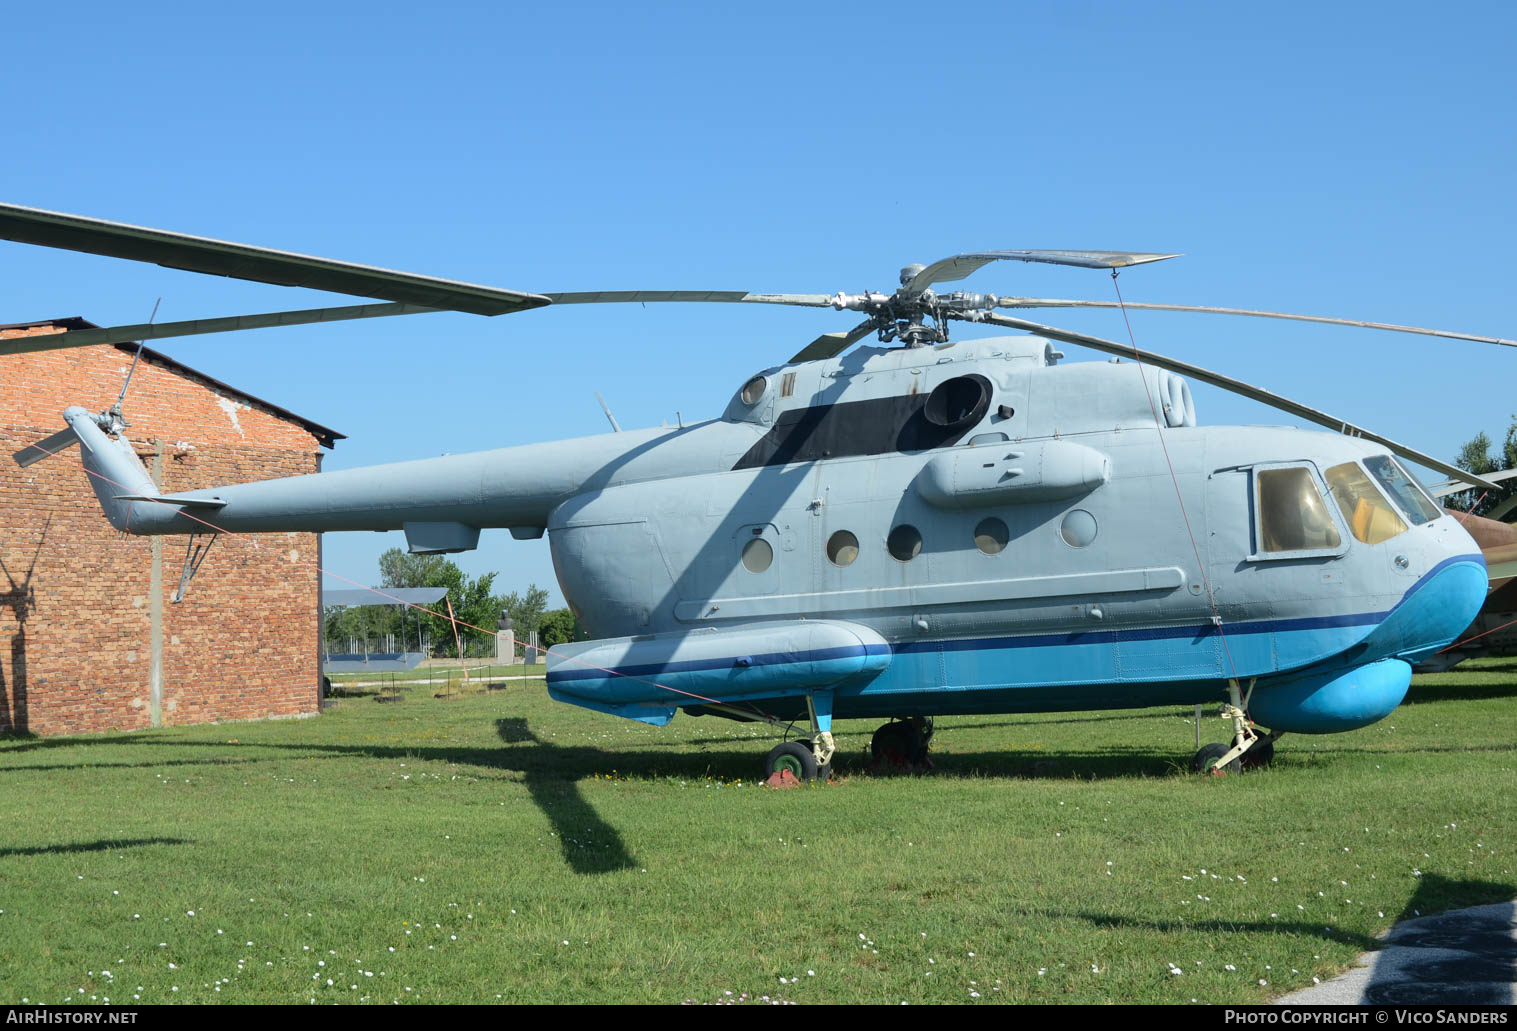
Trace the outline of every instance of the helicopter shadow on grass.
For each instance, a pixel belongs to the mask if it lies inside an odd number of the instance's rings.
[[[588,746],[559,745],[539,737],[520,716],[495,720],[496,732],[507,748],[346,744],[256,744],[245,742],[238,746],[299,752],[302,756],[365,756],[378,759],[433,761],[491,770],[519,772],[532,800],[551,823],[565,860],[576,873],[591,875],[634,869],[641,865],[625,845],[619,832],[585,798],[578,782],[614,771],[629,778],[699,780],[711,776],[727,779],[748,779],[754,765],[752,754],[743,750],[686,754],[657,750],[619,754]]]
[[[193,844],[192,840],[172,837],[153,837],[134,839],[105,839],[87,842],[78,842],[14,848],[0,848],[0,859],[15,857],[115,851],[131,848],[165,845]]]
[[[950,735],[960,731],[994,729],[1012,732],[1050,726],[1135,720],[1169,716],[1191,720],[1188,712],[1158,713],[1145,710],[1072,716],[1060,714],[1017,714],[999,719],[971,723],[957,722],[939,728],[939,733]],[[847,726],[840,721],[834,722],[834,733],[841,747],[847,749],[847,743],[870,739],[877,721],[867,720],[862,727]],[[782,738],[767,734],[757,734],[750,737],[734,735],[700,737],[684,739],[684,743],[693,745],[728,744],[742,740],[772,740],[777,744]],[[786,740],[804,739],[810,736],[806,720],[796,719],[782,737]]]
[[[1432,931],[1398,935],[1394,944],[1427,949],[1427,968],[1408,981],[1405,968],[1377,967],[1360,1003],[1383,1004],[1436,1001],[1429,991],[1449,987],[1445,982],[1478,981],[1501,985],[1517,982],[1517,948],[1504,921],[1497,925],[1477,925],[1462,934],[1440,934]],[[1385,949],[1387,938],[1351,932],[1315,921],[1141,920],[1115,914],[1076,912],[1059,915],[1087,921],[1095,926],[1117,930],[1144,930],[1193,935],[1199,932],[1224,940],[1240,931],[1275,935],[1286,933],[1318,938],[1328,942],[1350,944],[1366,952]],[[1419,879],[1417,888],[1397,918],[1397,923],[1455,909],[1513,901],[1517,896],[1517,884],[1455,879],[1428,873]]]
[[[1470,665],[1456,668],[1451,672],[1456,676],[1461,672],[1484,674],[1503,673],[1508,674],[1517,673],[1517,657],[1500,656],[1495,661],[1489,660],[1481,661],[1479,665]]]
[[[1517,696],[1517,677],[1509,682],[1495,684],[1473,679],[1456,679],[1445,683],[1425,685],[1414,685],[1401,704],[1406,706],[1457,700],[1484,701]],[[1482,673],[1497,672],[1488,669],[1477,671]]]
[[[597,874],[637,868],[637,861],[628,851],[618,831],[597,812],[584,797],[577,781],[594,773],[604,765],[605,755],[594,749],[573,746],[565,747],[542,741],[531,729],[524,718],[512,717],[496,720],[496,731],[502,742],[508,745],[531,744],[531,749],[511,748],[495,760],[520,772],[532,801],[553,824],[565,860],[578,874]],[[510,762],[508,758],[519,756],[525,750],[531,758],[523,762]]]
[[[536,737],[522,717],[496,720],[497,735],[508,745],[530,744],[525,748],[466,748],[305,743],[294,744],[245,741],[233,745],[216,742],[195,742],[208,748],[290,751],[305,756],[366,756],[371,758],[434,761],[521,773],[531,798],[552,824],[566,861],[576,873],[597,874],[638,867],[616,830],[596,813],[579,789],[577,781],[608,771],[619,763],[621,772],[672,772],[668,753],[657,753],[646,763],[587,747],[556,745]],[[246,756],[233,759],[150,759],[140,762],[83,762],[0,767],[0,777],[10,771],[97,768],[146,768],[246,764],[260,761]],[[130,734],[80,738],[30,740],[0,751],[0,756],[13,752],[84,745],[185,746],[183,741],[161,741],[149,735]],[[741,755],[721,756],[723,766],[737,764]],[[177,839],[149,839],[135,844],[179,843]],[[37,847],[24,853],[54,851],[58,848]]]
[[[1168,778],[1187,767],[1190,755],[1157,753],[1151,749],[1134,747],[1081,751],[988,751],[982,752],[934,751],[929,754],[934,764],[933,777],[1038,779],[1091,781],[1130,778]]]
[[[210,766],[225,767],[258,763],[258,759],[249,757],[232,759],[209,758],[203,759],[162,760],[139,762],[111,762],[36,763],[25,765],[10,765],[0,766],[0,777],[13,772],[36,772],[92,769],[96,770],[113,769],[163,769],[177,767],[188,767],[201,768]]]

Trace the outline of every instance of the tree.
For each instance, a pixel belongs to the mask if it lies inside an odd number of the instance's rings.
[[[471,643],[483,648],[493,641],[502,610],[502,600],[490,593],[496,573],[490,573],[471,579],[452,561],[438,555],[414,555],[395,548],[385,552],[379,559],[382,587],[442,587],[448,590],[448,598],[426,608],[434,615],[422,616],[432,637],[433,655],[458,655],[453,626],[448,619],[448,600],[452,601],[452,610],[460,624],[470,624],[479,630],[463,625],[457,627],[459,641],[467,649]],[[400,624],[401,614],[397,611],[391,615],[396,624]]]
[[[442,586],[441,580],[448,578],[446,567],[457,568],[451,561],[438,554],[413,554],[392,547],[380,556],[379,565],[382,587],[419,587]]]
[[[1506,434],[1500,452],[1496,455],[1491,455],[1492,441],[1483,430],[1463,445],[1454,463],[1462,469],[1480,475],[1517,468],[1517,415],[1514,415]],[[1470,512],[1476,515],[1486,515],[1502,498],[1487,495],[1482,498],[1483,491],[1472,488],[1444,498],[1445,507],[1453,510]]]
[[[571,611],[567,607],[548,612],[543,616],[540,631],[540,643],[545,647],[550,648],[572,641],[576,635],[576,621]]]

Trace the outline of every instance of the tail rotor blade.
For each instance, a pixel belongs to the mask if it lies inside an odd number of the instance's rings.
[[[55,433],[40,441],[21,449],[12,455],[18,467],[28,467],[65,449],[79,442],[80,438],[71,426]]]

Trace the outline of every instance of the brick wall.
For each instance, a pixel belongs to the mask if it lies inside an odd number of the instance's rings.
[[[307,533],[220,536],[179,605],[169,601],[178,584],[188,537],[138,538],[113,531],[100,511],[74,447],[23,470],[8,456],[65,426],[60,413],[71,404],[101,411],[115,400],[132,357],[111,345],[0,358],[0,616],[0,731],[18,729],[46,735],[151,726],[153,628],[151,604],[154,542],[161,548],[161,721],[166,725],[317,712],[319,708],[319,535]],[[312,433],[298,423],[216,390],[190,375],[142,360],[125,403],[129,438],[168,492],[318,471],[321,449]],[[0,338],[26,331],[0,330]]]

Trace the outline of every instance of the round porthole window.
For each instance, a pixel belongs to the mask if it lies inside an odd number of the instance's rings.
[[[740,392],[740,400],[746,405],[752,406],[762,397],[766,389],[767,381],[765,377],[761,375],[754,377],[744,384]]]
[[[992,555],[1000,553],[1006,546],[1009,541],[1009,531],[1007,526],[1000,518],[990,517],[981,521],[974,530],[975,545],[983,554]]]
[[[743,566],[749,571],[755,573],[761,573],[767,570],[772,563],[773,557],[772,546],[765,540],[761,538],[755,538],[746,542],[742,550],[741,558]]]
[[[922,545],[922,534],[914,527],[903,523],[893,529],[887,539],[887,548],[892,557],[902,562],[908,562],[920,553]]]
[[[1060,533],[1064,541],[1072,547],[1079,548],[1087,547],[1096,539],[1098,527],[1094,516],[1083,510],[1073,510],[1066,515],[1061,524]]]
[[[845,530],[840,530],[831,535],[827,543],[827,554],[829,559],[833,564],[841,567],[849,565],[858,557],[859,549],[858,540],[854,534]]]

